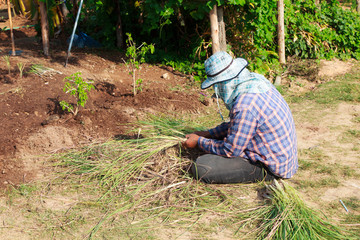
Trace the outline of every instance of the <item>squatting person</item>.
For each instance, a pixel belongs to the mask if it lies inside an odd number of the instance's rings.
[[[214,128],[207,131],[198,131],[186,136],[187,140],[182,145],[187,148],[193,148],[197,147],[207,153],[197,158],[191,167],[191,171],[194,177],[208,183],[230,183],[253,182],[278,178],[291,178],[296,172],[298,167],[296,134],[294,122],[289,106],[274,86],[262,75],[251,72],[246,68],[248,63],[245,59],[239,58],[233,59],[227,52],[217,52],[205,61],[205,70],[208,78],[202,83],[201,88],[204,89],[213,86],[217,98],[221,98],[229,111],[229,122],[225,122]]]

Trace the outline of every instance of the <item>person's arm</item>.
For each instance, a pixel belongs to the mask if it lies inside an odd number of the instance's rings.
[[[212,129],[206,130],[208,131],[195,131],[194,134],[195,134],[202,137],[213,139],[221,139],[225,138],[228,132],[229,122],[225,122],[221,124]]]
[[[208,138],[212,138],[212,136],[209,131],[196,131],[192,133],[202,137]]]
[[[220,140],[224,139],[227,135],[228,133],[228,129],[230,125],[230,122],[223,122],[223,123],[214,128],[209,130],[209,134],[210,134],[212,139],[216,139]]]
[[[208,153],[229,157],[236,157],[241,155],[248,145],[250,140],[252,139],[256,132],[257,126],[257,121],[253,115],[249,110],[245,109],[240,112],[236,113],[231,118],[228,128],[228,133],[226,137],[222,140],[206,139],[208,138],[198,137],[198,144],[199,148]]]
[[[194,148],[198,146],[198,141],[199,137],[201,137],[209,139],[224,139],[227,134],[228,130],[229,122],[224,122],[216,127],[207,131],[195,131],[194,133],[186,135],[186,141],[182,143],[183,147],[188,148]]]

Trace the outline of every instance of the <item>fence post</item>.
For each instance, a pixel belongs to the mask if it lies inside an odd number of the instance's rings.
[[[226,34],[224,18],[224,8],[222,7],[217,7],[218,24],[219,26],[219,41],[220,51],[226,51],[227,49],[226,38]]]
[[[278,0],[278,49],[279,61],[281,64],[285,64],[286,63],[285,54],[285,45],[284,26],[284,0]]]
[[[13,31],[13,27],[12,18],[11,11],[10,0],[7,0],[8,11],[10,26],[11,44],[12,42],[12,51],[11,55],[14,56],[16,55],[15,48],[14,36]]]
[[[49,55],[49,27],[47,13],[46,7],[44,2],[40,0],[39,2],[41,21],[41,27],[42,39],[44,55],[47,56]]]
[[[213,9],[210,12],[209,18],[210,18],[211,31],[212,45],[212,52],[213,54],[219,51],[220,51],[219,32],[218,18],[217,11],[217,5],[214,5]]]

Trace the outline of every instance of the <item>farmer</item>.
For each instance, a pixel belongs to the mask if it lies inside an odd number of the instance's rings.
[[[229,122],[225,122],[214,128],[207,131],[198,131],[186,136],[187,140],[182,145],[187,148],[193,148],[197,147],[207,153],[197,158],[191,167],[191,171],[194,177],[206,183],[238,183],[253,182],[278,178],[291,178],[296,172],[298,167],[297,154],[297,145],[294,121],[288,105],[278,91],[264,76],[249,71],[246,67],[248,63],[245,59],[239,58],[234,59],[225,52],[217,52],[205,61],[205,70],[208,78],[202,83],[201,88],[205,89],[213,86],[217,98],[221,98],[229,111]]]

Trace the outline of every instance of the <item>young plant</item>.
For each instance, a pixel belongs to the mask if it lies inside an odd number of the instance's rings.
[[[25,67],[25,64],[21,63],[17,63],[18,68],[20,73],[20,78],[24,77],[23,76],[23,71]]]
[[[8,68],[8,71],[10,75],[11,70],[11,66],[9,56],[5,55],[6,56],[3,56],[4,61],[5,61]]]
[[[76,98],[76,104],[75,108],[72,104],[65,102],[67,101],[61,101],[60,104],[63,110],[66,110],[76,116],[79,110],[80,106],[82,107],[86,104],[88,97],[88,93],[92,89],[94,89],[94,86],[89,82],[84,81],[82,77],[80,72],[77,72],[68,77],[64,77],[66,78],[63,80],[67,80],[63,89],[64,93],[68,93]]]
[[[136,70],[140,70],[140,65],[145,62],[145,56],[149,51],[152,55],[154,51],[154,45],[152,44],[148,44],[144,42],[139,46],[137,47],[130,33],[126,33],[128,37],[127,41],[126,39],[127,47],[126,56],[128,57],[128,61],[124,61],[128,69],[130,75],[132,75],[133,83],[133,92],[134,96],[136,95],[137,91],[141,91],[142,89],[142,84],[143,80],[139,78],[138,80],[136,77]]]

